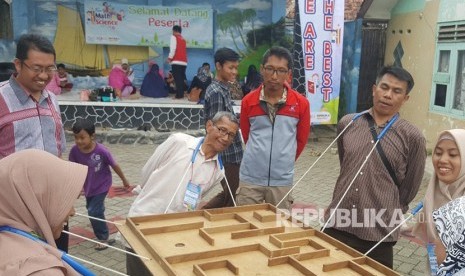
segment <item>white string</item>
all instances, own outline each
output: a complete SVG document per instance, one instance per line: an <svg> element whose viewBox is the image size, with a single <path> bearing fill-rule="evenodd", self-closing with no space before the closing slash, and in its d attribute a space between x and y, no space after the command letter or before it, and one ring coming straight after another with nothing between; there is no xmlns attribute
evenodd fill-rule
<svg viewBox="0 0 465 276"><path fill-rule="evenodd" d="M406 222L411 219L414 215L415 214L411 214L405 219L397 226L390 232L377 243L369 250L363 255L366 256L372 251L381 243L394 232Z"/></svg>
<svg viewBox="0 0 465 276"><path fill-rule="evenodd" d="M343 199L344 199L352 185L353 184L360 173L365 164L367 163L368 159L369 158L376 147L380 140L381 139L378 139L372 148L357 172L349 185L341 198L331 214L329 218L324 225L321 231L322 232L325 230L328 224L329 223L336 212ZM373 139L372 142L373 144Z"/></svg>
<svg viewBox="0 0 465 276"><path fill-rule="evenodd" d="M111 221L105 220L103 219L90 216L78 213L75 213L75 215L84 217L95 220L102 221L108 223L122 226L123 224Z"/></svg>
<svg viewBox="0 0 465 276"><path fill-rule="evenodd" d="M189 165L187 169L177 187L174 194L173 195L164 212L165 215L167 213L169 208L172 203L182 184L185 177L188 172L190 167L194 165L193 164L192 162L189 162Z"/></svg>
<svg viewBox="0 0 465 276"><path fill-rule="evenodd" d="M314 166L322 157L337 140L346 130L354 121L352 119L349 123L340 133L331 143L323 152L317 159L307 170L300 178L291 188L281 200L276 205L277 208L279 208L278 206L283 202L292 191L308 173Z"/></svg>
<svg viewBox="0 0 465 276"><path fill-rule="evenodd" d="M233 202L235 208L237 206L235 201L234 198L234 194L233 196L232 191L231 189L228 181L226 176L225 174L224 180L225 178L226 185L230 194L231 198Z"/></svg>
<svg viewBox="0 0 465 276"><path fill-rule="evenodd" d="M85 263L101 268L109 271L119 275L130 276L128 275L115 270L102 266L92 262L86 260L69 254L66 255L81 262Z"/></svg>
<svg viewBox="0 0 465 276"><path fill-rule="evenodd" d="M62 232L73 236L78 237L85 240L101 245L114 249L121 252L147 260L151 260L150 258L139 255L110 245L108 244L93 240L86 237L81 236L71 232L64 230L62 230Z"/></svg>

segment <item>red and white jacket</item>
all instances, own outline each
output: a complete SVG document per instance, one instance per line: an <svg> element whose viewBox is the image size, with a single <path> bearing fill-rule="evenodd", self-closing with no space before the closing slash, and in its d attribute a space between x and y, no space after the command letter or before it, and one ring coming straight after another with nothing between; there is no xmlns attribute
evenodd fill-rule
<svg viewBox="0 0 465 276"><path fill-rule="evenodd" d="M294 166L295 161L299 156L305 147L310 131L310 108L308 100L303 96L285 84L287 91L287 96L286 103L278 109L274 122L271 121L266 110L266 103L260 101L260 94L262 86L253 91L243 98L241 107L240 126L246 146L240 170L240 180L249 184L253 184L263 186L287 186L293 184Z"/></svg>
<svg viewBox="0 0 465 276"><path fill-rule="evenodd" d="M179 34L174 34L171 36L170 45L170 51L168 57L168 58L171 62L171 64L183 65L187 66L187 55L186 42L184 38Z"/></svg>

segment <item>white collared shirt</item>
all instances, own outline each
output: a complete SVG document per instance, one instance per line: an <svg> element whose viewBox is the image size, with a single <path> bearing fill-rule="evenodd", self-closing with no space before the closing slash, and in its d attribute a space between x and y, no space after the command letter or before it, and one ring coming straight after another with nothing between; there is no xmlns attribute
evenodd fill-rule
<svg viewBox="0 0 465 276"><path fill-rule="evenodd" d="M142 169L142 189L130 208L128 217L158 214L163 214L180 184L180 187L169 207L167 213L184 212L188 210L183 203L188 182L192 178L192 182L201 186L203 195L216 184L220 183L224 176L224 170L220 169L218 162L218 154L211 159L205 160L205 154L200 150L196 156L194 164L192 166L192 156L202 137L197 138L181 133L177 133L172 135L163 143L158 147Z"/></svg>

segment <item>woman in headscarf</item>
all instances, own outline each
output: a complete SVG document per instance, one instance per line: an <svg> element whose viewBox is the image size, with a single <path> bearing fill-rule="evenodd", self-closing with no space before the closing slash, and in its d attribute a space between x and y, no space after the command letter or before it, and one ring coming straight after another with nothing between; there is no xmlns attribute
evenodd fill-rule
<svg viewBox="0 0 465 276"><path fill-rule="evenodd" d="M149 70L145 76L142 83L141 90L141 95L154 98L159 98L168 97L168 89L166 85L165 81L163 77L160 73L158 64L155 63L151 65Z"/></svg>
<svg viewBox="0 0 465 276"><path fill-rule="evenodd" d="M413 230L413 234L422 240L426 245L430 244L434 245L436 249L437 263L439 264L443 263L446 254L438 235L432 216L433 211L443 206L449 202L465 195L465 129L454 129L441 132L432 155L432 160L435 173L431 179L424 198L424 207L420 214L419 219ZM428 272L430 268L430 263L428 266Z"/></svg>
<svg viewBox="0 0 465 276"><path fill-rule="evenodd" d="M188 90L189 98L192 101L200 101L204 100L206 89L210 84L211 84L212 80L211 74L208 69L204 67L200 67L198 71L198 74L194 77Z"/></svg>
<svg viewBox="0 0 465 276"><path fill-rule="evenodd" d="M262 83L263 79L261 75L257 70L256 66L254 65L249 65L248 70L248 72L244 80L244 84L242 88L243 94L243 96L245 96L250 92L254 90L259 87Z"/></svg>
<svg viewBox="0 0 465 276"><path fill-rule="evenodd" d="M63 253L57 249L54 240L60 236L64 223L73 209L73 205L83 186L87 173L87 167L82 165L62 160L47 152L34 149L27 149L13 154L0 160L0 275L80 275L63 259Z"/></svg>

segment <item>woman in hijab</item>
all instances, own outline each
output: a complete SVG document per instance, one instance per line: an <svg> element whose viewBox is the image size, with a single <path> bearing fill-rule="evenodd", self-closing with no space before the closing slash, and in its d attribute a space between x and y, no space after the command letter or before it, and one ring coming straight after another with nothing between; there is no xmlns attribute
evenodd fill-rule
<svg viewBox="0 0 465 276"><path fill-rule="evenodd" d="M250 92L254 90L259 87L262 83L263 79L261 75L257 70L256 66L254 65L249 65L247 75L244 80L244 84L242 88L243 94L245 96Z"/></svg>
<svg viewBox="0 0 465 276"><path fill-rule="evenodd" d="M465 195L465 129L453 129L441 132L433 152L432 160L435 173L432 177L428 187L423 201L424 205L419 221L414 227L413 234L422 240L426 245L431 244L436 248L437 264L443 263L446 254L444 248L440 239L433 220L433 211L445 205L449 202L461 197ZM428 264L428 272L432 265Z"/></svg>
<svg viewBox="0 0 465 276"><path fill-rule="evenodd" d="M159 68L158 64L153 63L145 76L142 83L141 90L141 95L154 98L159 98L168 97L168 90L165 81L163 77L159 72Z"/></svg>
<svg viewBox="0 0 465 276"><path fill-rule="evenodd" d="M194 76L188 91L189 95L189 99L192 101L200 101L204 100L206 89L210 84L211 84L212 80L211 74L208 69L204 67L200 67L196 76Z"/></svg>
<svg viewBox="0 0 465 276"><path fill-rule="evenodd" d="M0 161L0 275L79 275L73 266L72 261L66 261L69 257L57 249L54 240L60 236L64 223L73 209L73 205L83 186L87 173L87 167L79 164L62 160L47 152L34 149L27 149L8 156Z"/></svg>

